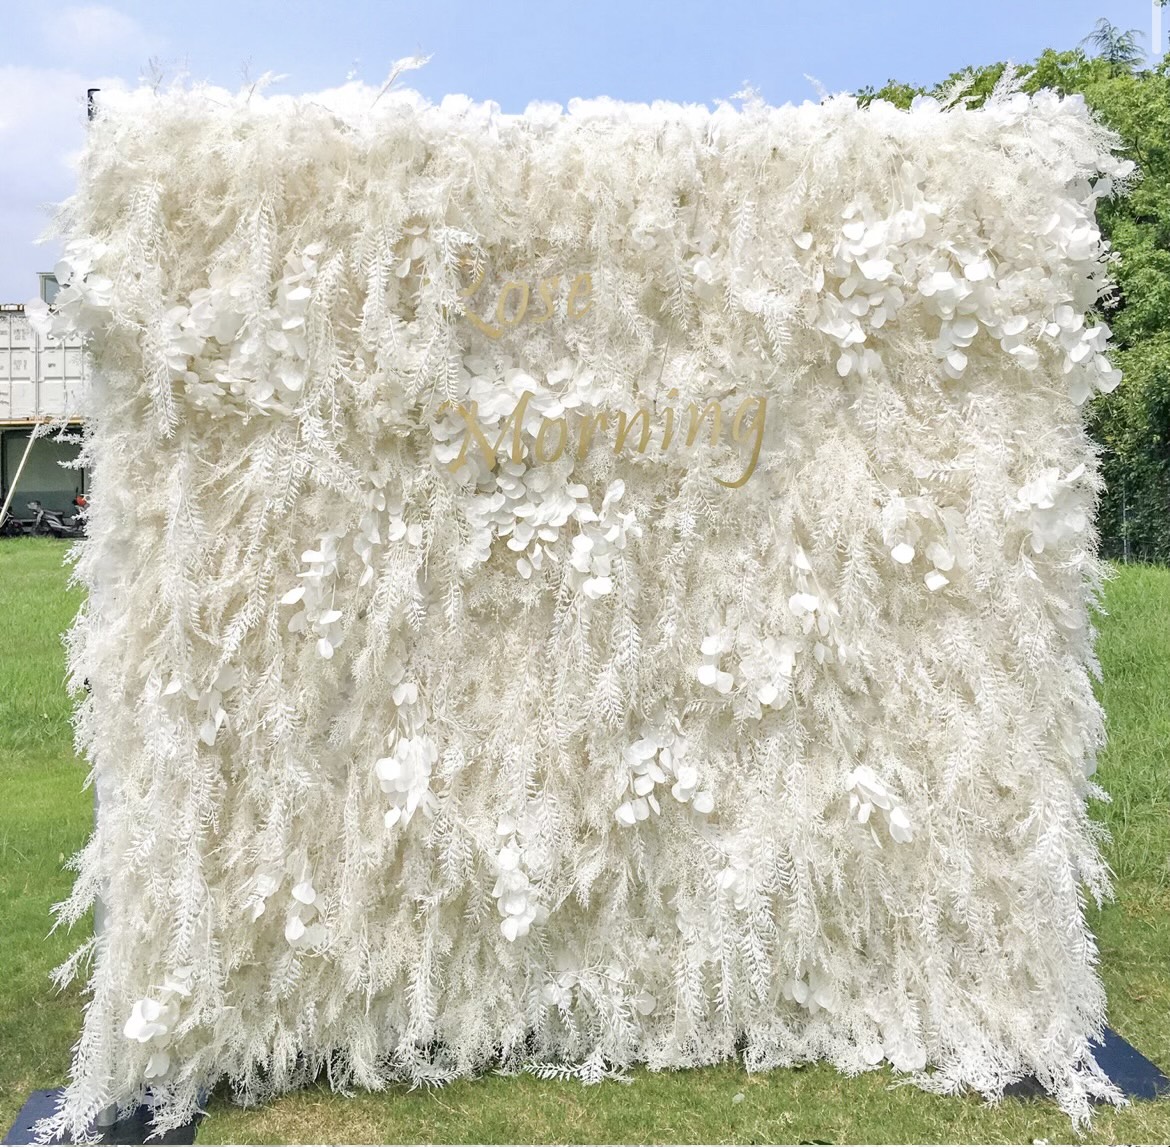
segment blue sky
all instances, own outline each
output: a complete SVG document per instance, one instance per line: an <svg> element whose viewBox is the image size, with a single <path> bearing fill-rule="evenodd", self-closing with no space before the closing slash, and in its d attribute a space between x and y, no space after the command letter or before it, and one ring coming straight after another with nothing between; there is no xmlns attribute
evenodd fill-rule
<svg viewBox="0 0 1170 1147"><path fill-rule="evenodd" d="M543 3L490 0L373 0L351 3L204 0L200 3L22 4L7 6L0 41L0 302L23 301L36 291L35 273L55 261L55 246L35 247L32 241L46 225L44 205L69 195L72 183L70 160L82 143L84 89L118 77L134 83L154 58L169 77L179 71L231 87L270 70L286 76L278 90L300 92L334 87L349 77L379 84L396 58L418 53L432 56L425 68L407 74L406 82L433 99L453 91L499 102L505 112L517 112L534 99L564 103L574 96L707 102L731 96L749 84L772 104L816 98L812 77L830 91L852 90L892 78L927 84L965 66L1005 59L1027 61L1046 47L1074 47L1103 15L1123 29L1140 29L1149 45L1151 0L983 0L979 3L860 3L844 0L793 3L776 0L643 0Z"/></svg>

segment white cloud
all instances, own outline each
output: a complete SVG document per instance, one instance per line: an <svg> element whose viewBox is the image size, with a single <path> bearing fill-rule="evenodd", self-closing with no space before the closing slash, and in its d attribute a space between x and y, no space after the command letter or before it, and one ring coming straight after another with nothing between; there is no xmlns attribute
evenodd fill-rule
<svg viewBox="0 0 1170 1147"><path fill-rule="evenodd" d="M49 8L41 24L46 49L51 55L85 66L108 66L118 63L146 64L150 57L163 50L165 43L161 38L149 33L132 17L105 5L95 4Z"/></svg>
<svg viewBox="0 0 1170 1147"><path fill-rule="evenodd" d="M4 210L0 214L0 302L21 302L37 293L35 272L54 266L60 245L54 242L38 247L33 243L51 223L47 206L69 197L74 187L73 161L84 142L86 89L120 86L119 72L133 80L150 58L165 50L165 41L144 29L133 17L101 3L47 8L40 25L44 49L37 55L56 66L0 66L0 185L3 189Z"/></svg>
<svg viewBox="0 0 1170 1147"><path fill-rule="evenodd" d="M116 79L85 76L73 69L0 66L0 185L3 189L4 210L0 214L0 302L22 302L36 293L35 271L51 268L57 257L57 244L36 249L32 244L51 222L46 206L69 197L74 187L72 161L84 143L86 89L91 86L112 87L122 82Z"/></svg>

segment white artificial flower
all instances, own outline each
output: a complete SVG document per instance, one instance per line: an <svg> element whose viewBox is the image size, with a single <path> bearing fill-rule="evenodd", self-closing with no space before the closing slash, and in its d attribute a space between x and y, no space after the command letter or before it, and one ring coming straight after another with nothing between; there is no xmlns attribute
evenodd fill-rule
<svg viewBox="0 0 1170 1147"><path fill-rule="evenodd" d="M696 671L697 678L701 684L713 688L720 694L730 693L734 685L734 678L732 674L720 668L720 659L734 648L734 635L731 629L722 628L705 636L701 644L702 660Z"/></svg>
<svg viewBox="0 0 1170 1147"><path fill-rule="evenodd" d="M891 837L898 843L907 843L911 841L913 836L911 824L904 810L900 807L895 807L889 810L888 823Z"/></svg>
<svg viewBox="0 0 1170 1147"><path fill-rule="evenodd" d="M306 924L304 911L300 910L290 914L286 920L285 937L292 948L311 948L320 947L326 940L326 931L323 924L319 920Z"/></svg>
<svg viewBox="0 0 1170 1147"><path fill-rule="evenodd" d="M420 807L429 815L435 806L430 789L430 782L433 766L438 759L438 749L431 737L424 735L412 736L400 736L395 744L392 755L375 761L374 769L382 790L391 797L392 806L384 816L388 827L401 823L404 827ZM413 688L409 696L417 700L417 693ZM400 694L404 701L409 698Z"/></svg>
<svg viewBox="0 0 1170 1147"><path fill-rule="evenodd" d="M888 809L892 807L892 799L886 787L868 766L860 766L851 772L846 779L845 786L851 792L850 806L860 823L866 823L873 808Z"/></svg>
<svg viewBox="0 0 1170 1147"><path fill-rule="evenodd" d="M168 1034L178 1021L178 1005L173 1002L165 1002L147 997L134 1002L131 1014L124 1027L124 1034L127 1038L143 1043Z"/></svg>
<svg viewBox="0 0 1170 1147"><path fill-rule="evenodd" d="M819 600L816 595L804 592L799 592L792 595L789 600L789 608L796 616L801 617L807 614L813 613L819 608Z"/></svg>
<svg viewBox="0 0 1170 1147"><path fill-rule="evenodd" d="M185 998L191 994L195 970L194 966L186 965L173 970L165 976L160 991L165 994L176 995Z"/></svg>
<svg viewBox="0 0 1170 1147"><path fill-rule="evenodd" d="M676 718L668 717L660 705L648 721L643 723L640 737L629 745L623 753L623 760L629 770L628 790L630 795L615 809L615 819L623 826L630 827L662 811L656 791L659 785L670 787L671 794L679 803L688 804L702 815L710 814L714 807L713 795L706 791L697 791L700 782L698 769L686 763L688 748Z"/></svg>
<svg viewBox="0 0 1170 1147"><path fill-rule="evenodd" d="M937 569L933 569L924 575L924 581L928 589L935 593L949 583L949 579Z"/></svg>
<svg viewBox="0 0 1170 1147"><path fill-rule="evenodd" d="M736 643L740 658L739 673L745 683L745 692L757 702L751 710L751 715L758 718L765 708L782 708L789 700L798 657L804 646L802 642L789 637L778 638L770 636L760 640L754 633L740 629ZM793 613L812 622L820 602L814 595L798 594L789 603Z"/></svg>
<svg viewBox="0 0 1170 1147"><path fill-rule="evenodd" d="M504 918L501 927L506 938L511 941L527 934L536 914L536 908L528 875L517 866L505 867L502 853L500 871L493 892L500 913Z"/></svg>
<svg viewBox="0 0 1170 1147"><path fill-rule="evenodd" d="M870 824L872 838L881 847L881 841L871 821L871 815L875 809L880 810L891 838L897 843L909 843L912 839L912 828L905 810L898 805L893 795L885 784L869 766L859 766L848 774L845 781L845 789L850 795L850 811L860 824Z"/></svg>
<svg viewBox="0 0 1170 1147"><path fill-rule="evenodd" d="M1080 544L1089 522L1088 509L1092 499L1080 483L1086 471L1083 463L1062 477L1058 468L1047 468L1021 488L1011 509L1029 532L1031 548L1037 554L1072 543Z"/></svg>
<svg viewBox="0 0 1170 1147"><path fill-rule="evenodd" d="M708 791L703 791L696 794L691 803L695 811L703 815L709 815L714 809L715 803L713 794Z"/></svg>
<svg viewBox="0 0 1170 1147"><path fill-rule="evenodd" d="M931 542L926 549L926 556L939 571L948 572L955 566L955 556L946 546L938 542Z"/></svg>
<svg viewBox="0 0 1170 1147"><path fill-rule="evenodd" d="M143 1072L143 1078L148 1079L154 1079L162 1077L169 1071L171 1060L169 1052L165 1049L161 1049L152 1053Z"/></svg>
<svg viewBox="0 0 1170 1147"><path fill-rule="evenodd" d="M736 909L744 910L750 905L750 898L755 886L754 874L751 863L742 857L733 857L730 863L716 874L715 884L721 891L726 892Z"/></svg>
<svg viewBox="0 0 1170 1147"><path fill-rule="evenodd" d="M547 917L549 910L539 902L537 891L529 875L528 859L540 850L533 847L539 831L541 803L537 801L529 804L528 811L518 820L511 817L501 818L499 829L507 828L513 830L507 834L500 830L497 835L508 837L496 857L497 879L492 892L502 919L500 929L506 940L512 942L527 935L534 923L542 923ZM535 861L539 865L540 859L538 854Z"/></svg>
<svg viewBox="0 0 1170 1147"><path fill-rule="evenodd" d="M544 1002L567 1011L572 1005L573 995L571 988L555 981L545 985L541 993L541 997Z"/></svg>
<svg viewBox="0 0 1170 1147"><path fill-rule="evenodd" d="M580 524L581 532L573 538L567 574L569 585L582 593L588 602L608 595L614 591L613 567L616 557L625 550L630 540L641 536L642 531L633 512L621 513L616 506L625 493L625 484L620 478L610 483L603 498L600 512L594 512L587 501L576 505L573 516Z"/></svg>
<svg viewBox="0 0 1170 1147"><path fill-rule="evenodd" d="M810 966L802 961L795 974L784 983L781 990L783 997L804 1007L812 1016L823 1010L834 1011L837 1001L831 978L817 965Z"/></svg>

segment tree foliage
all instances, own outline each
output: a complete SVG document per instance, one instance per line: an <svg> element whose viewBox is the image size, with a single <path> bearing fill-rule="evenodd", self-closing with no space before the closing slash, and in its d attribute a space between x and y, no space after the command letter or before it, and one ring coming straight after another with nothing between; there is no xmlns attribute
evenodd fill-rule
<svg viewBox="0 0 1170 1147"><path fill-rule="evenodd" d="M1113 76L1134 72L1145 57L1138 43L1141 33L1133 29L1124 32L1103 16L1097 23L1093 32L1083 40L1081 44L1087 44L1097 49L1096 56L1107 63Z"/></svg>
<svg viewBox="0 0 1170 1147"><path fill-rule="evenodd" d="M1106 303L1103 312L1114 333L1114 358L1127 377L1117 392L1096 398L1091 413L1091 427L1102 448L1106 485L1098 517L1104 551L1113 557L1170 562L1170 55L1153 67L1139 71L1123 49L1134 37L1102 22L1085 42L1099 50L1094 56L1079 48L1066 51L1049 50L1018 70L1024 91L1051 88L1065 94L1079 94L1122 138L1126 154L1136 162L1142 176L1127 196L1100 204L1101 225L1119 258L1114 270L1118 290ZM940 95L957 83L966 81L965 98L976 106L989 95L1009 65L1001 62L956 73L930 88L889 80L881 89L865 88L858 94L865 103L878 98L906 108L918 95Z"/></svg>

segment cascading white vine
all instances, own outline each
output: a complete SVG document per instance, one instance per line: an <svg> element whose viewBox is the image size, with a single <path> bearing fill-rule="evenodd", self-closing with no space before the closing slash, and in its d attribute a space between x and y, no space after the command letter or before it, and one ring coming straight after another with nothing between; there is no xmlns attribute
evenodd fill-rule
<svg viewBox="0 0 1170 1147"><path fill-rule="evenodd" d="M675 1068L742 1054L753 1071L823 1057L849 1072L887 1062L928 1089L999 1095L1010 1080L1035 1072L1079 1121L1095 1096L1119 1099L1091 1056L1105 1005L1081 898L1109 892L1086 807L1103 725L1091 685L1097 470L1080 407L1117 383L1102 314L1109 255L1094 220L1094 204L1129 172L1079 100L999 90L980 111L921 99L910 112L842 96L802 107L629 105L598 99L506 117L494 106L351 85L310 100L188 89L104 93L64 221L62 292L38 322L87 337L95 368L84 452L94 478L90 530L77 564L90 596L71 636L71 674L93 686L78 708L78 740L102 789L102 815L62 918L76 922L97 894L108 907L71 1084L44 1132L79 1133L100 1106L151 1099L160 1131L188 1119L204 1089L226 1076L246 1101L302 1084L326 1066L335 1085L448 1080L495 1064L593 1080L636 1062Z"/></svg>

